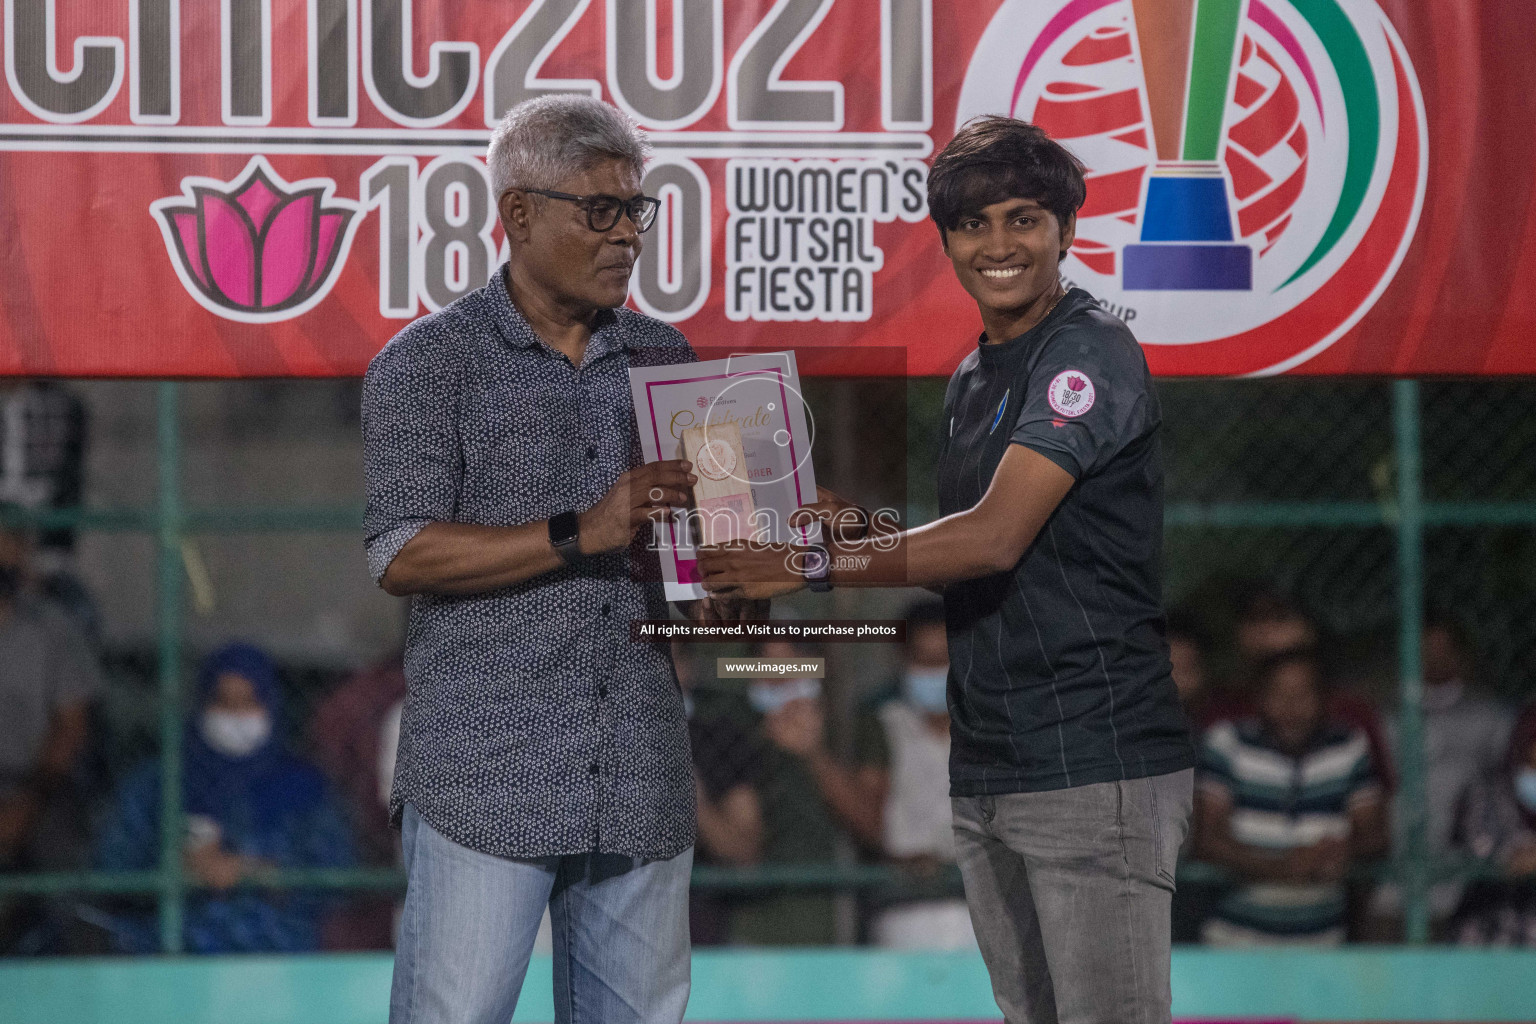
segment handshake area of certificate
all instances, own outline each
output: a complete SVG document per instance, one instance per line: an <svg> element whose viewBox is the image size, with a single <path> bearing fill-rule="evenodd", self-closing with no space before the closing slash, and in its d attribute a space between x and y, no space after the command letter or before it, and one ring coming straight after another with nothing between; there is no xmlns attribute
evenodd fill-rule
<svg viewBox="0 0 1536 1024"><path fill-rule="evenodd" d="M655 531L668 601L705 597L696 568L696 546L750 539L777 543L818 541L821 527L793 528L788 523L793 510L818 499L811 454L812 436L793 352L774 352L674 365L630 369L631 386L645 461L685 458L693 464L695 508L675 513Z"/></svg>

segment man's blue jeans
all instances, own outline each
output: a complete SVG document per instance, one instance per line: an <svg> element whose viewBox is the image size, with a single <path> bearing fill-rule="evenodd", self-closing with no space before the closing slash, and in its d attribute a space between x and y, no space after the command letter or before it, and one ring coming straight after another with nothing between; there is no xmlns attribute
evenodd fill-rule
<svg viewBox="0 0 1536 1024"><path fill-rule="evenodd" d="M401 829L408 887L400 929L391 995L390 1024L507 1024L515 1008L545 907L550 908L553 932L555 1017L562 1024L666 1024L682 1020L690 988L688 909L692 848L670 859L654 861L608 854L578 855L514 861L471 850L443 837L408 804Z"/></svg>

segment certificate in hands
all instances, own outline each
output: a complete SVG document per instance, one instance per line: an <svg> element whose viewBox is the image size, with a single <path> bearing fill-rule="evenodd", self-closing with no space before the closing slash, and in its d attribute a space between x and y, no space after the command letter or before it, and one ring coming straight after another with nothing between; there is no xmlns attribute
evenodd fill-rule
<svg viewBox="0 0 1536 1024"><path fill-rule="evenodd" d="M704 545L721 544L751 538L754 506L750 486L738 469L746 463L739 423L724 422L713 424L701 424L682 430L684 458L692 464L698 481L693 488L694 503L696 511L694 531L697 542Z"/></svg>
<svg viewBox="0 0 1536 1024"><path fill-rule="evenodd" d="M655 529L667 600L687 600L705 597L696 569L695 545L749 538L777 543L819 539L819 525L808 533L788 527L790 513L817 498L809 428L793 352L736 355L731 358L667 366L631 367L630 377L643 455L647 462L683 458L693 463L695 510L677 512Z"/></svg>

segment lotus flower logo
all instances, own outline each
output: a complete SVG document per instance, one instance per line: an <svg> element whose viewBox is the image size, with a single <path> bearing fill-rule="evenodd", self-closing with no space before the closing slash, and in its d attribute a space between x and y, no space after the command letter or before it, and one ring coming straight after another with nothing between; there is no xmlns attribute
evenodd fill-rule
<svg viewBox="0 0 1536 1024"><path fill-rule="evenodd" d="M1067 384L1070 390L1074 392L1082 392L1086 386L1086 381L1080 376L1073 375L1068 377Z"/></svg>
<svg viewBox="0 0 1536 1024"><path fill-rule="evenodd" d="M358 222L358 204L333 196L335 181L321 178L288 183L278 176L263 157L255 156L237 178L227 182L192 176L182 180L182 194L151 203L177 274L190 294L205 308L224 318L265 324L298 316L316 305L330 289L344 260Z"/></svg>

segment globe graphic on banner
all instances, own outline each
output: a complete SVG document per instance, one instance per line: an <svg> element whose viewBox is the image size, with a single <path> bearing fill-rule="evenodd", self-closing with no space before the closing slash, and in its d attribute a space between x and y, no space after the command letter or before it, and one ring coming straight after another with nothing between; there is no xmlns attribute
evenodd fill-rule
<svg viewBox="0 0 1536 1024"><path fill-rule="evenodd" d="M1427 166L1423 102L1405 52L1386 18L1369 2L1262 0L1004 0L974 52L958 104L957 123L981 114L1003 113L1036 123L1071 150L1085 165L1089 192L1062 275L1128 322L1144 345L1160 346L1160 372L1195 372L1202 358L1217 358L1248 373L1275 373L1298 366L1341 337L1374 304L1402 261L1422 204Z"/></svg>

